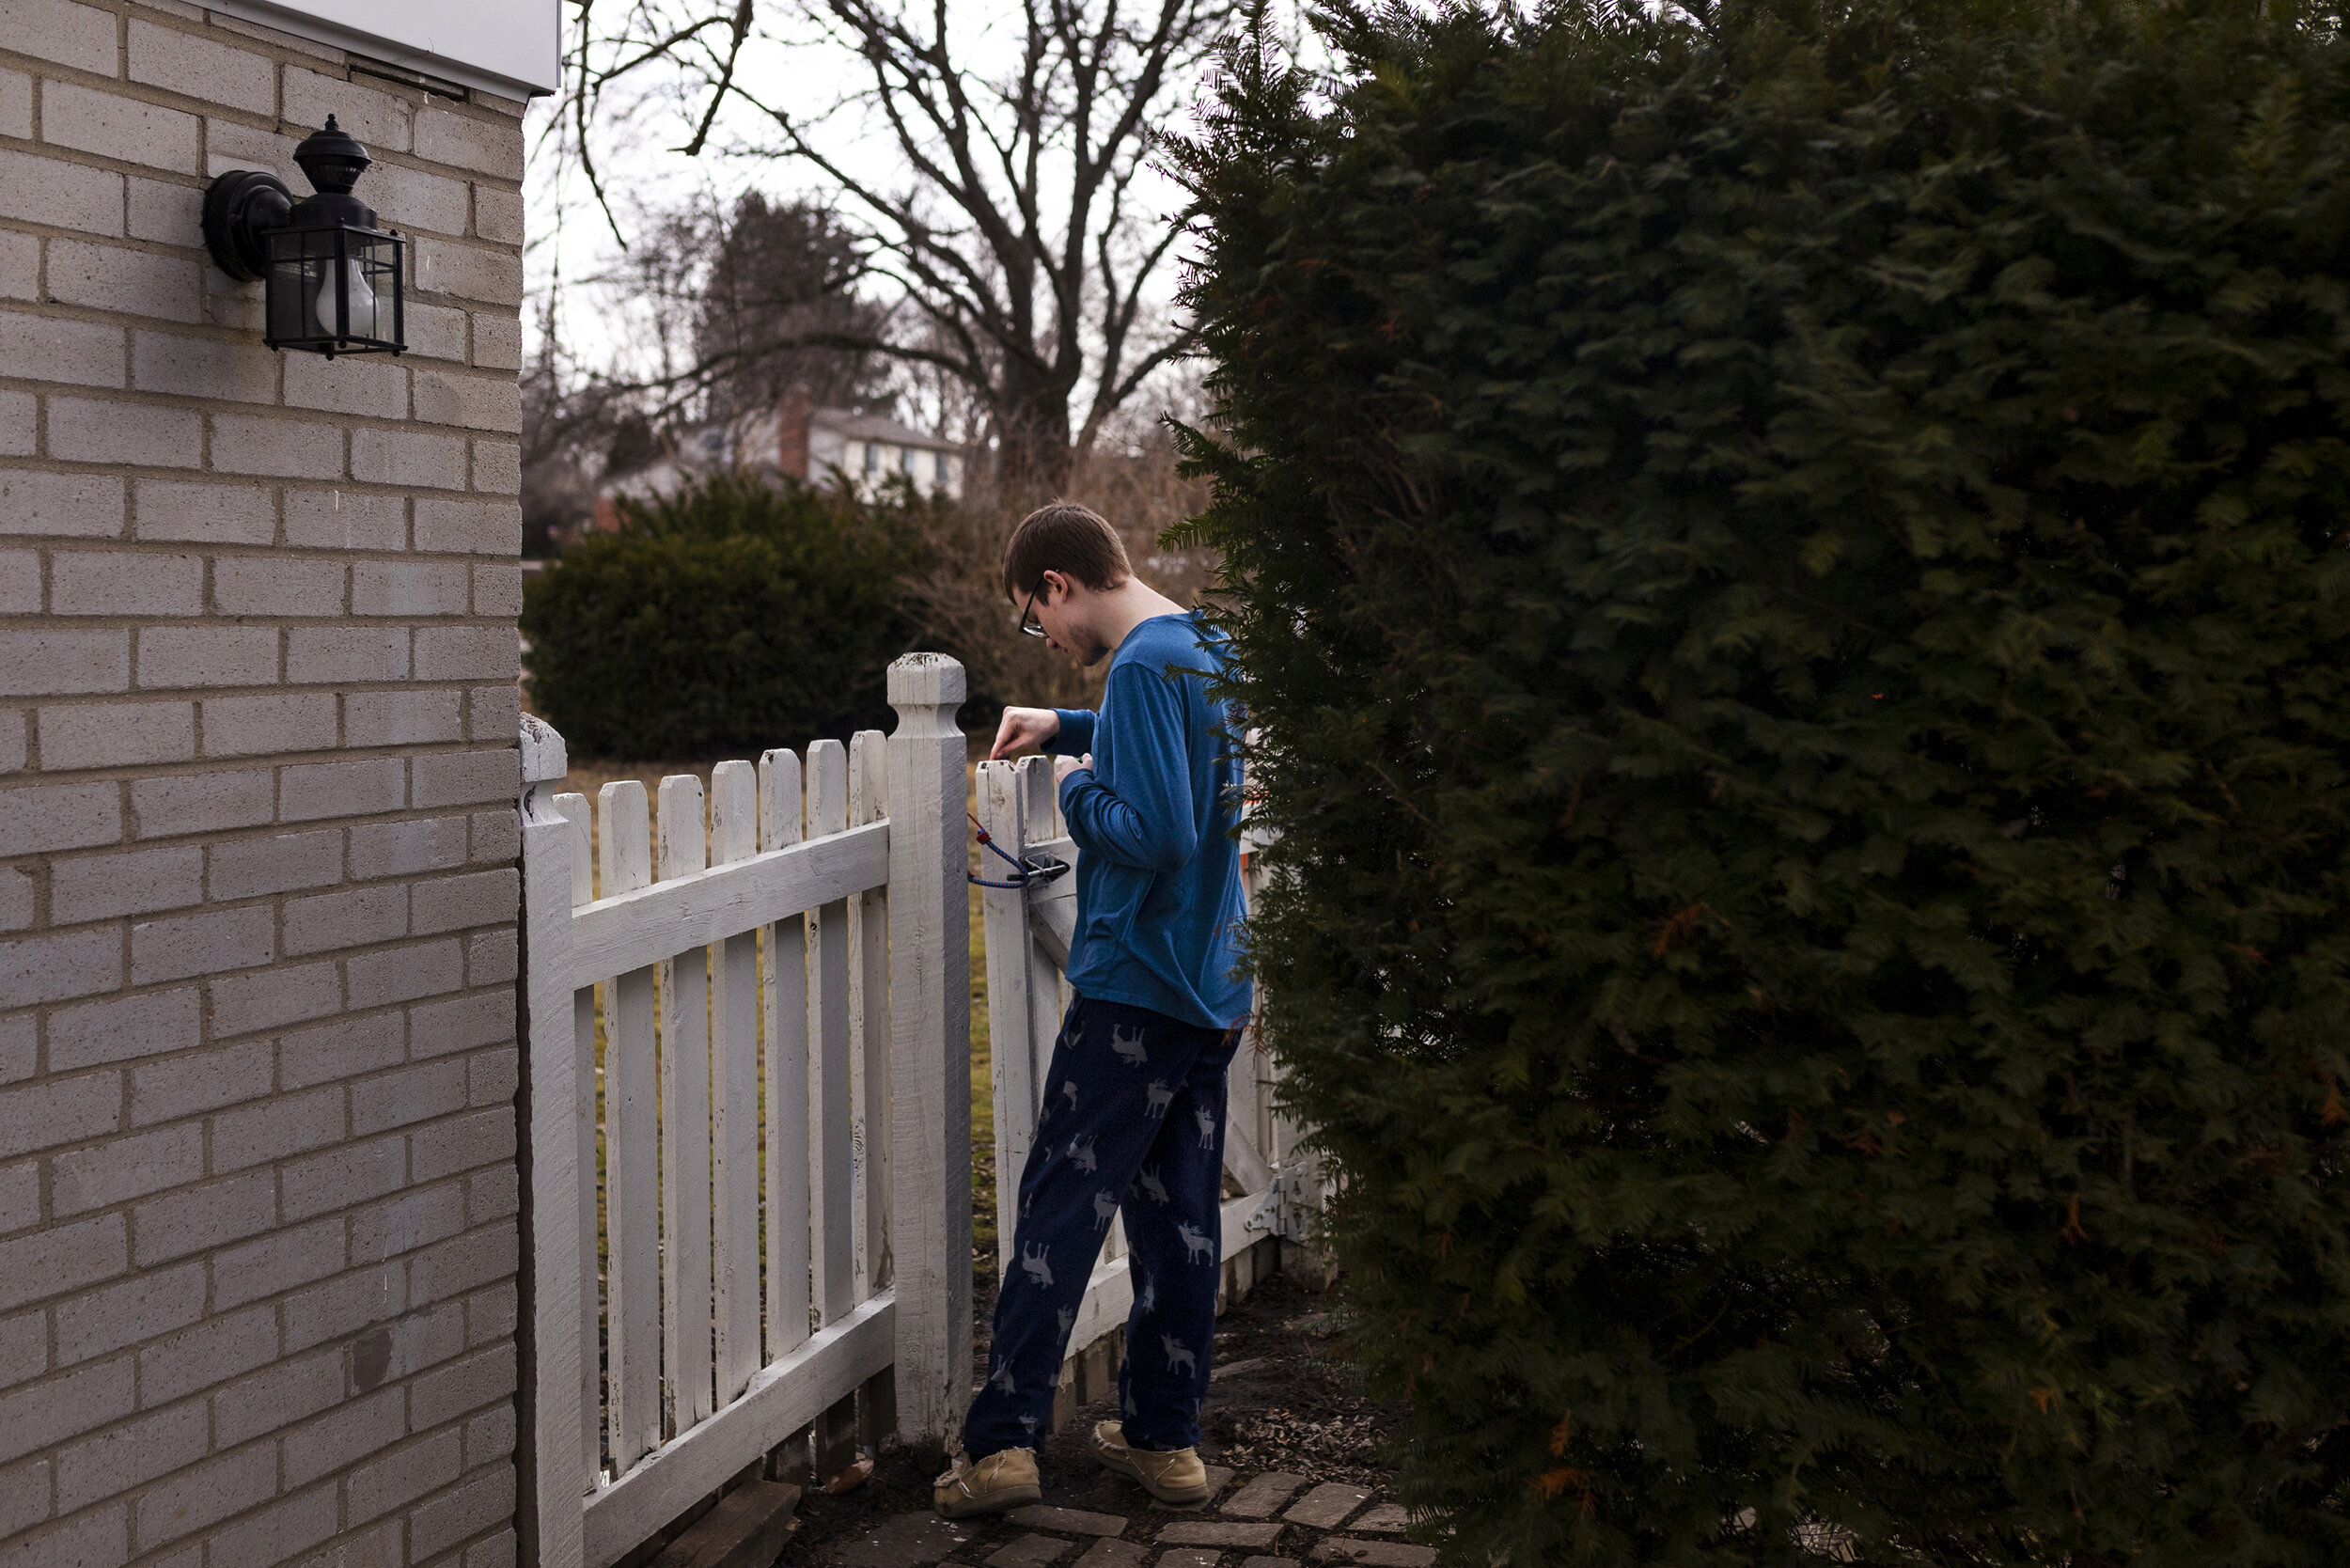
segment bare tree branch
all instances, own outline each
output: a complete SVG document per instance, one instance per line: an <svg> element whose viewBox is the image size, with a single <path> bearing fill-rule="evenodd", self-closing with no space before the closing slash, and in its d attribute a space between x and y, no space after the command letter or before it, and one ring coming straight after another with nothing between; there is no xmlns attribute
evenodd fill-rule
<svg viewBox="0 0 2350 1568"><path fill-rule="evenodd" d="M697 156L705 144L709 132L728 96L744 43L749 32L753 15L753 0L739 0L733 22L728 55L718 81L710 96L707 110L691 141L682 150L686 156Z"/></svg>
<svg viewBox="0 0 2350 1568"><path fill-rule="evenodd" d="M1023 0L1017 11L979 20L946 0L792 0L789 7L745 0L637 0L602 33L589 24L592 0L578 0L571 121L589 186L611 222L611 208L589 142L616 83L657 79L693 104L683 150L797 167L838 194L875 278L901 290L877 334L801 341L877 355L958 379L985 412L1001 464L1049 484L1189 340L1152 311L1184 221L1147 210L1152 146L1236 14L1235 0ZM755 53L829 50L855 69L811 95L808 77L789 73L789 96L748 63ZM895 175L870 171L870 140L850 156L860 125L879 131L894 154ZM712 364L678 371L680 387L729 370ZM998 44L985 31L996 21L1017 31ZM672 395L664 378L650 378L646 396Z"/></svg>
<svg viewBox="0 0 2350 1568"><path fill-rule="evenodd" d="M609 199L596 170L588 127L592 94L584 88L574 96L572 105L578 152L583 173L615 239L625 251L627 243L612 212ZM580 0L580 74L585 79L590 50L589 21L592 0Z"/></svg>

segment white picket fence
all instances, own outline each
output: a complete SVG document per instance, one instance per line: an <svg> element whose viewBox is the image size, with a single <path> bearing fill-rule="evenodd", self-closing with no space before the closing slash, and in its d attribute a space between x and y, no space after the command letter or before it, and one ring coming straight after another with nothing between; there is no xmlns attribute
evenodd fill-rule
<svg viewBox="0 0 2350 1568"><path fill-rule="evenodd" d="M999 1274L1009 1271L1014 1243L1010 1202L1030 1150L1052 1047L1071 995L1063 974L1074 931L1078 851L1061 818L1050 759L981 762L976 790L980 825L1013 857L1045 857L1068 863L1071 872L1024 888L987 888L982 896L995 1139ZM1317 1167L1299 1146L1302 1131L1274 1111L1277 1058L1261 1048L1252 1027L1236 1054L1228 1081L1224 1164L1228 1200L1222 1204L1221 1258L1228 1259L1272 1234L1306 1241L1322 1197ZM1073 1362L1101 1340L1122 1331L1135 1295L1122 1225L1114 1220L1078 1310L1066 1355ZM1253 896L1254 874L1244 873L1244 887ZM1244 831L1245 863L1255 843Z"/></svg>
<svg viewBox="0 0 2350 1568"><path fill-rule="evenodd" d="M641 784L607 784L595 807L596 893L587 798L557 792L568 767L559 735L526 718L523 737L527 1255L526 1386L522 1450L525 1558L546 1568L605 1568L884 1370L894 1370L897 1426L908 1438L948 1435L967 1405L971 1338L965 748L952 717L965 692L962 667L943 655L912 654L889 667L896 729L717 766L706 804L696 777L664 779L651 834Z"/></svg>

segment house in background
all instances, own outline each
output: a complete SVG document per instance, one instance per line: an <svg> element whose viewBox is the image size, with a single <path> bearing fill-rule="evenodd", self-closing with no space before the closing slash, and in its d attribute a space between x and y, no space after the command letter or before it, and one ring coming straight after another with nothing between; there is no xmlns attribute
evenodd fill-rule
<svg viewBox="0 0 2350 1568"><path fill-rule="evenodd" d="M876 494L893 476L903 475L917 494L952 499L962 495L966 453L962 445L919 431L885 416L812 405L804 391L793 389L780 398L773 413L690 428L668 457L607 481L596 496L595 527L605 532L619 528L620 500L656 501L714 473L729 471L785 476L808 483L844 482L865 496Z"/></svg>

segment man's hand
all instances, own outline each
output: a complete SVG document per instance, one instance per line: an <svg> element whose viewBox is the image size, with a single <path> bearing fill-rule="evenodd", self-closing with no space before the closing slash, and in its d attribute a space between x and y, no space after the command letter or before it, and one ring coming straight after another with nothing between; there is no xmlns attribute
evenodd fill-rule
<svg viewBox="0 0 2350 1568"><path fill-rule="evenodd" d="M990 753L990 760L1000 760L1030 747L1040 747L1058 735L1060 723L1058 713L1051 709L1008 707L1004 709L996 736Z"/></svg>
<svg viewBox="0 0 2350 1568"><path fill-rule="evenodd" d="M1064 783L1071 774L1082 768L1091 768L1092 760L1089 753L1082 758L1061 756L1055 758L1056 789Z"/></svg>

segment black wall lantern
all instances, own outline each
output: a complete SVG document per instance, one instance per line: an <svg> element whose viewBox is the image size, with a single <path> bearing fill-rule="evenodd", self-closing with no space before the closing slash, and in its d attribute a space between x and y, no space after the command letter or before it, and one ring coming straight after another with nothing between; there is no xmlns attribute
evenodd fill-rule
<svg viewBox="0 0 2350 1568"><path fill-rule="evenodd" d="M317 193L296 203L286 184L270 173L240 170L222 174L207 189L202 221L208 251L224 273L239 280L265 279L265 343L271 347L325 354L404 351L401 255L405 241L397 233L378 228L375 212L349 194L371 161L362 145L338 128L331 115L324 128L301 141L293 156Z"/></svg>

